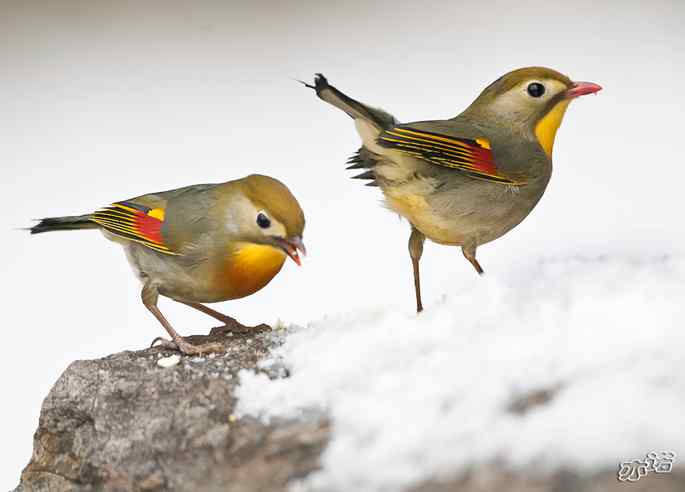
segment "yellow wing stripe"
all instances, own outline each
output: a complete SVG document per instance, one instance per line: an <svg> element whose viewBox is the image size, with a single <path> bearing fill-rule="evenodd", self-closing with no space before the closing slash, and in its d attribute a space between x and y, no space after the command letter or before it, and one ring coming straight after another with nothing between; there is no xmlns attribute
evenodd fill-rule
<svg viewBox="0 0 685 492"><path fill-rule="evenodd" d="M471 149L466 146L461 146L457 147L439 142L396 133L392 130L386 131L386 133L400 138L402 140L396 140L387 138L384 133L381 137L383 140L406 142L410 141L417 145L421 144L422 145L442 152L449 151L462 154L460 155L472 155Z"/></svg>
<svg viewBox="0 0 685 492"><path fill-rule="evenodd" d="M519 185L526 184L522 181L517 181L484 168L486 164L493 165L481 159L479 147L485 152L491 151L491 144L487 138L481 137L466 140L473 143L468 143L441 135L426 133L405 128L395 127L381 134L379 138L381 142L386 141L391 149L418 157L432 163L465 172L475 178L485 179L504 184Z"/></svg>
<svg viewBox="0 0 685 492"><path fill-rule="evenodd" d="M127 211L130 212L134 213L134 214L138 212L136 209L122 204L120 203L114 203L116 204L112 204L111 207L119 208Z"/></svg>
<svg viewBox="0 0 685 492"><path fill-rule="evenodd" d="M475 141L484 148L490 150L491 150L491 145L488 139L481 137L480 138L476 138Z"/></svg>
<svg viewBox="0 0 685 492"><path fill-rule="evenodd" d="M104 221L108 221L113 224L118 225L124 225L134 227L134 222L130 220L118 218L118 217L98 213L94 215L94 220Z"/></svg>
<svg viewBox="0 0 685 492"><path fill-rule="evenodd" d="M414 131L403 128L395 128L391 131L397 131L418 137L420 139L425 140L425 139L448 143L465 149L470 150L469 145L457 140L442 136L419 132Z"/></svg>
<svg viewBox="0 0 685 492"><path fill-rule="evenodd" d="M461 167L470 168L476 170L476 168L470 164L477 162L476 159L469 155L459 154L455 152L447 150L439 149L440 153L445 153L461 159L453 161L457 167ZM397 143L400 147L419 148L436 149L435 147L411 142L383 137L384 140ZM429 160L443 160L450 162L447 158L429 157L425 157ZM414 152L412 153L423 157L423 155L418 152ZM403 149L396 149L401 152L407 152Z"/></svg>
<svg viewBox="0 0 685 492"><path fill-rule="evenodd" d="M163 222L165 218L165 210L162 208L155 208L151 210L146 214L157 219Z"/></svg>
<svg viewBox="0 0 685 492"><path fill-rule="evenodd" d="M155 250L173 255L177 255L179 253L175 253L169 250L169 248L165 246L145 239L141 239L138 237L131 237L128 235L134 235L135 233L111 225L107 225L101 224L107 230L112 233L116 235L126 234L126 236L121 236L128 240L142 244ZM95 222L100 223L94 219L93 219Z"/></svg>
<svg viewBox="0 0 685 492"><path fill-rule="evenodd" d="M404 145L411 145L415 146L452 154L456 156L460 156L472 158L472 154L469 152L460 148L455 148L440 144L436 144L422 140L395 134L389 131L386 133L400 137L399 139L395 139L382 136L383 140L400 143Z"/></svg>
<svg viewBox="0 0 685 492"><path fill-rule="evenodd" d="M395 128L394 130L417 136L421 140L427 139L442 142L446 142L450 146L455 145L459 147L467 149L468 152L472 152L470 146L458 140L451 139L447 137L426 133L412 131L407 129L399 128ZM491 150L491 145L489 139L482 137L477 137L474 141L484 149Z"/></svg>
<svg viewBox="0 0 685 492"><path fill-rule="evenodd" d="M100 225L106 230L115 235L131 241L136 242L159 252L172 255L178 255L162 243L154 239L144 236L138 226L136 218L141 212L158 220L163 222L165 216L164 209L160 208L151 209L146 212L144 208L140 210L121 203L116 203L95 212L91 216L91 220Z"/></svg>
<svg viewBox="0 0 685 492"><path fill-rule="evenodd" d="M441 149L430 145L426 145L407 141L383 137L384 140L397 143L402 147L435 149L439 151L459 158L459 160L452 160L446 157L441 157L433 156L427 157L418 152L407 152L404 148L396 150L418 156L430 161L436 161L451 168L468 170L478 174L494 178L498 181L508 182L511 181L498 175L485 172L472 165L478 161L471 156L458 153L454 151Z"/></svg>
<svg viewBox="0 0 685 492"><path fill-rule="evenodd" d="M99 224L108 229L116 230L116 231L129 234L137 235L140 233L136 229L131 227L127 227L114 223L108 221L104 221L99 219L93 218L93 221ZM162 248L169 249L162 244L156 241L155 241L142 237L138 240L146 243L158 245Z"/></svg>
<svg viewBox="0 0 685 492"><path fill-rule="evenodd" d="M119 224L118 223L100 219L92 219L101 225L106 226L109 228L118 230L118 231L127 233L137 235L139 234L139 230L134 227L129 227ZM168 249L166 246L159 242L154 240L145 238L141 238L141 241L148 243L159 245L160 247Z"/></svg>

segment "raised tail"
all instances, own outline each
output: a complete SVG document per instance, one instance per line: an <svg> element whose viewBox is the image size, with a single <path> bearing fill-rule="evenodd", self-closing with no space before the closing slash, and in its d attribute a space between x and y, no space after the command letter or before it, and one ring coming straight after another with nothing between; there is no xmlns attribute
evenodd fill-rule
<svg viewBox="0 0 685 492"><path fill-rule="evenodd" d="M99 228L99 225L92 221L89 214L88 215L59 217L45 218L41 220L34 226L28 229L31 234L63 230L92 229Z"/></svg>
<svg viewBox="0 0 685 492"><path fill-rule="evenodd" d="M304 83L304 85L315 90L318 97L328 103L340 109L356 120L364 120L372 124L379 130L385 130L393 127L400 123L392 115L381 109L371 107L353 99L346 95L330 84L324 75L319 73L315 78L314 85Z"/></svg>
<svg viewBox="0 0 685 492"><path fill-rule="evenodd" d="M324 101L347 113L355 122L355 126L363 142L363 147L348 160L349 169L367 169L363 173L353 177L355 179L361 179L372 180L366 185L371 186L377 186L374 168L384 150L375 142L382 132L398 125L399 121L392 115L381 109L371 107L349 97L330 84L322 74L317 74L313 85L304 83L304 85L315 90L318 97Z"/></svg>

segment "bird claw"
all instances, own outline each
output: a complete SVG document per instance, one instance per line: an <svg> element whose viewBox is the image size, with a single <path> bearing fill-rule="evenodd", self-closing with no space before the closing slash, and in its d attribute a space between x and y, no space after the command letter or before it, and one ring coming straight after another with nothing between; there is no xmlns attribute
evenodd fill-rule
<svg viewBox="0 0 685 492"><path fill-rule="evenodd" d="M171 350L175 350L180 352L185 355L201 355L209 353L221 353L225 352L225 348L221 343L213 342L197 345L186 342L182 337L174 341L165 339L161 337L157 337L152 342L151 347L159 347Z"/></svg>
<svg viewBox="0 0 685 492"><path fill-rule="evenodd" d="M175 350L177 349L177 346L173 341L165 339L162 337L156 337L152 342L150 345L150 348L157 347L170 349Z"/></svg>

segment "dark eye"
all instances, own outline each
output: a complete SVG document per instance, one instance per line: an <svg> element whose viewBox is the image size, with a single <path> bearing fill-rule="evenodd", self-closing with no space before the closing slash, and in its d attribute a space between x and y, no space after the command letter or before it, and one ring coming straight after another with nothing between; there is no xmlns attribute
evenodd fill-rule
<svg viewBox="0 0 685 492"><path fill-rule="evenodd" d="M265 229L269 227L270 227L271 223L270 219L263 213L261 211L257 216L257 217L256 221L259 227Z"/></svg>
<svg viewBox="0 0 685 492"><path fill-rule="evenodd" d="M537 98L542 96L545 92L545 88L543 84L536 82L535 82L528 84L527 91L531 97Z"/></svg>

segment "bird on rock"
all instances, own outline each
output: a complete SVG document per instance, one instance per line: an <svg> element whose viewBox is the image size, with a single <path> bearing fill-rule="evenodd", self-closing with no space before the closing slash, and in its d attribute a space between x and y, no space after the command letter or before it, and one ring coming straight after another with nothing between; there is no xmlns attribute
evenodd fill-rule
<svg viewBox="0 0 685 492"><path fill-rule="evenodd" d="M266 286L281 269L287 257L301 265L300 254L307 254L302 239L305 222L304 214L297 200L283 183L269 176L251 175L244 178L217 184L199 184L173 190L149 194L114 203L93 213L77 216L46 218L28 230L33 234L59 230L100 229L109 240L122 244L129 261L142 284L142 302L164 327L172 340L158 339L164 347L177 349L184 354L198 354L223 351L220 343L192 344L179 335L157 307L159 294L196 309L224 323L227 330L250 330L235 320L204 305L249 296Z"/></svg>
<svg viewBox="0 0 685 492"><path fill-rule="evenodd" d="M555 137L569 103L579 96L598 92L602 87L591 82L575 82L559 72L544 67L527 67L507 73L486 87L465 111L452 119L422 121L403 124L387 112L358 102L332 86L322 74L317 74L313 85L304 84L316 91L319 98L345 112L352 118L363 145L348 161L349 169L365 169L354 178L371 180L367 185L380 187L387 207L408 220L411 225L409 248L413 269L417 312L422 311L419 265L426 237L436 243L461 247L464 256L480 275L484 272L476 258L476 248L500 237L516 226L530 213L544 193L552 172L552 153Z"/></svg>

